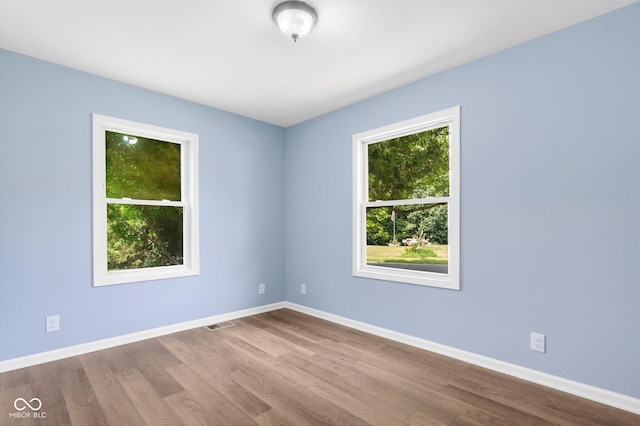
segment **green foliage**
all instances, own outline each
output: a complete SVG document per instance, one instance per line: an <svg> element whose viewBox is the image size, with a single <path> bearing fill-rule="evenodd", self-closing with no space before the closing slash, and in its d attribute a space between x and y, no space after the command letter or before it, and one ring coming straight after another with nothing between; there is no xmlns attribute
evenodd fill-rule
<svg viewBox="0 0 640 426"><path fill-rule="evenodd" d="M407 247L403 246L369 245L366 249L366 254L367 264L392 263L430 264L448 264L448 245L431 245L427 247L435 253L435 256L429 257L424 257L406 252Z"/></svg>
<svg viewBox="0 0 640 426"><path fill-rule="evenodd" d="M106 131L106 194L108 198L127 198L153 200L170 200L177 201L181 200L181 178L180 145L141 137L135 137L136 143L129 143L134 136Z"/></svg>
<svg viewBox="0 0 640 426"><path fill-rule="evenodd" d="M183 208L173 206L156 206L112 202L107 205L107 252L108 270L119 270L176 265L183 264ZM108 198L161 201L161 200L181 201L181 173L180 144L106 131L106 194Z"/></svg>
<svg viewBox="0 0 640 426"><path fill-rule="evenodd" d="M368 197L370 201L400 199L406 199L429 196L447 196L449 189L449 148L448 127L442 127L368 145L368 178L369 192Z"/></svg>
<svg viewBox="0 0 640 426"><path fill-rule="evenodd" d="M446 205L437 205L427 210L416 211L409 214L408 217L411 222L416 223L418 232L431 242L438 244L448 244L448 210Z"/></svg>
<svg viewBox="0 0 640 426"><path fill-rule="evenodd" d="M413 199L449 195L449 142L448 127L442 127L368 145L368 171L369 201ZM394 209L396 213L395 233L397 242L412 236L417 233L422 233L431 243L448 244L448 226L447 205L442 204L402 205L371 209L367 213L367 245L385 245L393 240L393 223L389 218Z"/></svg>
<svg viewBox="0 0 640 426"><path fill-rule="evenodd" d="M367 214L366 227L367 245L383 245L387 244L391 241L392 229L393 225L390 219L391 212L391 208L379 208L375 209L368 209Z"/></svg>
<svg viewBox="0 0 640 426"><path fill-rule="evenodd" d="M426 245L420 244L416 244L411 246L406 247L403 255L411 257L421 257L428 258L437 257L437 253L433 249Z"/></svg>
<svg viewBox="0 0 640 426"><path fill-rule="evenodd" d="M367 209L367 220L366 224L367 240L367 245L381 245L394 244L403 239L412 235L417 228L416 224L409 220L396 208L396 241L393 241L393 222L391 219L391 215L394 208L390 207L381 207L379 208L371 208Z"/></svg>
<svg viewBox="0 0 640 426"><path fill-rule="evenodd" d="M107 261L109 270L131 269L175 265L181 265L183 260L182 235L182 208L178 207L140 206L125 204L109 204L107 208Z"/></svg>
<svg viewBox="0 0 640 426"><path fill-rule="evenodd" d="M368 245L386 245L393 242L393 223L391 219L391 213L395 208L396 214L396 241L401 241L406 238L411 238L417 234L421 235L432 243L439 244L448 244L448 211L446 205L426 205L402 206L374 208L367 209L367 220L366 225Z"/></svg>
<svg viewBox="0 0 640 426"><path fill-rule="evenodd" d="M108 223L107 248L108 270L118 270L176 265L183 264L183 246L182 242L183 216L183 209L178 207L130 205L126 204L109 204L107 209Z"/></svg>

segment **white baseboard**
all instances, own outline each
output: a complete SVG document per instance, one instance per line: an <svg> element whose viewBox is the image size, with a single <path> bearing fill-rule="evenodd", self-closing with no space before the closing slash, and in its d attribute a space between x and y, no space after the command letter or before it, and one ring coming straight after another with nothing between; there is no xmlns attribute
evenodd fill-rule
<svg viewBox="0 0 640 426"><path fill-rule="evenodd" d="M280 309L284 307L284 302L280 302L271 304L190 321L133 333L106 339L31 355L4 361L0 361L0 373L75 356L130 343L213 324Z"/></svg>
<svg viewBox="0 0 640 426"><path fill-rule="evenodd" d="M0 373L66 358L173 333L271 311L286 308L405 344L433 352L469 363L588 399L640 415L640 399L577 382L458 349L354 320L289 302L279 302L272 304L228 313L124 335L8 360L0 362Z"/></svg>
<svg viewBox="0 0 640 426"><path fill-rule="evenodd" d="M372 325L286 301L283 307L385 338L446 356L501 373L505 374L591 400L640 415L640 399L617 393L534 370L458 349Z"/></svg>

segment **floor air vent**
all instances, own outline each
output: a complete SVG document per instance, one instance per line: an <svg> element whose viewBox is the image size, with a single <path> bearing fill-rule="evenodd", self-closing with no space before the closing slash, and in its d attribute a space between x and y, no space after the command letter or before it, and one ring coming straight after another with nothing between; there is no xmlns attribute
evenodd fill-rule
<svg viewBox="0 0 640 426"><path fill-rule="evenodd" d="M235 324L229 321L225 321L227 322L223 322L210 325L206 326L206 330L207 329L210 331L212 331L230 327L235 325Z"/></svg>

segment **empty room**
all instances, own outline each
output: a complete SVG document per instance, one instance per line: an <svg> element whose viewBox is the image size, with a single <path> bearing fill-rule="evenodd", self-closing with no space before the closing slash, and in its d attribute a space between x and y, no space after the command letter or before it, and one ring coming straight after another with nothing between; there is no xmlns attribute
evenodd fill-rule
<svg viewBox="0 0 640 426"><path fill-rule="evenodd" d="M304 425L327 424L418 425L640 425L640 194L640 3L636 0L307 0L135 0L0 0L0 425Z"/></svg>

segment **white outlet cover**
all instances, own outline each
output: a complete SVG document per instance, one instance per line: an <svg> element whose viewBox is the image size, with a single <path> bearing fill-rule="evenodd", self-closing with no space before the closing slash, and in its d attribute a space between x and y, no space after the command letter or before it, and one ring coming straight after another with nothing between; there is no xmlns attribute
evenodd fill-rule
<svg viewBox="0 0 640 426"><path fill-rule="evenodd" d="M50 332L59 331L60 327L60 319L59 315L54 315L52 316L47 316L46 319L46 332Z"/></svg>
<svg viewBox="0 0 640 426"><path fill-rule="evenodd" d="M546 336L543 334L538 333L534 332L531 332L530 347L531 350L543 353L547 352L546 351Z"/></svg>

